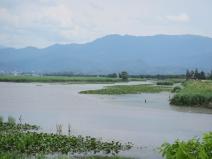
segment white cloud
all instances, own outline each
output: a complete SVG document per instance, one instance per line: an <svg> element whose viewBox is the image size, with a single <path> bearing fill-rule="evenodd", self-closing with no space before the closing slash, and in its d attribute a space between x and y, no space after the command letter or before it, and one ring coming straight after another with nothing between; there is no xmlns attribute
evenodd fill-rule
<svg viewBox="0 0 212 159"><path fill-rule="evenodd" d="M43 47L56 43L80 43L89 41L108 34L121 34L142 35L165 34L182 34L186 33L191 34L197 34L212 35L211 32L212 23L208 20L212 16L212 12L210 9L206 9L196 12L201 3L202 8L210 8L212 1L210 0L203 0L198 2L198 4L192 3L193 0L172 0L174 1L166 0L101 0L24 0L0 0L0 44L18 47L32 46ZM184 5L182 8L182 2Z"/></svg>
<svg viewBox="0 0 212 159"><path fill-rule="evenodd" d="M175 15L171 15L165 16L166 19L170 21L177 22L187 22L191 19L190 18L186 13L181 13L183 14Z"/></svg>

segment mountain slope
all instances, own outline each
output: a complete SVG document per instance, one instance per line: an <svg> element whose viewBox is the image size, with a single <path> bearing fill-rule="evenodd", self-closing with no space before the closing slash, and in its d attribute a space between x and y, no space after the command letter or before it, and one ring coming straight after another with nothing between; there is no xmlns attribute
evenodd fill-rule
<svg viewBox="0 0 212 159"><path fill-rule="evenodd" d="M212 38L190 35L167 35L145 36L131 36L109 35L89 43L81 44L75 44L61 45L57 44L43 49L39 49L31 47L21 49L7 48L0 49L0 71L12 71L29 72L33 71L38 72L53 72L68 71L76 73L95 74L103 74L122 71L122 70L126 70L132 74L136 74L140 73L145 74L153 74L158 73L162 74L175 73L184 73L187 68L199 68L208 71L212 69Z"/></svg>

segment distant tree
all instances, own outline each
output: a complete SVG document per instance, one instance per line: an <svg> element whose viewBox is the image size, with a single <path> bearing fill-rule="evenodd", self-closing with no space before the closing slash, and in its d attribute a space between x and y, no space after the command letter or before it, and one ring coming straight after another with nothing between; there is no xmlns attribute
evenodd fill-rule
<svg viewBox="0 0 212 159"><path fill-rule="evenodd" d="M203 79L202 80L206 79L206 76L204 71L201 71L199 74L199 79Z"/></svg>
<svg viewBox="0 0 212 159"><path fill-rule="evenodd" d="M198 69L195 69L194 74L194 79L197 79L195 80L199 79L199 74Z"/></svg>
<svg viewBox="0 0 212 159"><path fill-rule="evenodd" d="M118 75L122 78L122 80L127 81L128 79L128 73L126 71L122 71L124 72L120 72L122 73Z"/></svg>
<svg viewBox="0 0 212 159"><path fill-rule="evenodd" d="M117 78L117 74L115 73L111 74L109 74L106 76L113 78Z"/></svg>
<svg viewBox="0 0 212 159"><path fill-rule="evenodd" d="M187 70L186 73L186 80L192 79L191 78L191 74L189 70Z"/></svg>
<svg viewBox="0 0 212 159"><path fill-rule="evenodd" d="M195 73L192 69L190 72L190 79L195 79Z"/></svg>
<svg viewBox="0 0 212 159"><path fill-rule="evenodd" d="M212 81L212 69L211 72L209 74L209 79L211 79Z"/></svg>

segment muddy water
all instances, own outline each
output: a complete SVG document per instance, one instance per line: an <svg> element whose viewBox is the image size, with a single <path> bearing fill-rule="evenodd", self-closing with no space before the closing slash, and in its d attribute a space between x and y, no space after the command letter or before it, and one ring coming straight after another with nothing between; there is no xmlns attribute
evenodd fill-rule
<svg viewBox="0 0 212 159"><path fill-rule="evenodd" d="M165 141L172 142L175 138L186 139L196 136L200 136L203 132L212 131L212 110L202 108L178 107L170 106L168 100L171 94L165 92L157 94L148 94L148 93L132 95L108 95L85 95L77 93L82 90L95 89L101 88L107 84L87 84L79 85L75 84L71 85L63 84L10 83L0 83L0 114L6 118L8 115L12 115L18 118L18 116L22 115L24 121L41 125L44 131L51 132L55 132L55 125L59 123L63 124L64 132L66 134L66 129L69 123L71 124L73 134L89 135L106 139L115 139L125 142L129 141L135 144L136 148L128 152L122 154L141 158L160 159L160 155L153 150ZM141 82L135 82L127 84L137 84ZM144 85L150 82L142 82ZM138 148L142 145L143 149Z"/></svg>

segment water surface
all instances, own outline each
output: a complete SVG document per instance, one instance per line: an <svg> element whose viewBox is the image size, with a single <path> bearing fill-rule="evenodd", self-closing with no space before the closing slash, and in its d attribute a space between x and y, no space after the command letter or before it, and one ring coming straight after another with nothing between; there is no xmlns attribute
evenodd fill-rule
<svg viewBox="0 0 212 159"><path fill-rule="evenodd" d="M143 146L143 149L136 148L129 152L122 153L125 155L129 155L141 158L157 159L161 158L159 154L152 150L157 147L165 141L173 142L176 138L183 139L188 139L194 136L200 136L203 132L212 131L212 110L203 108L180 107L170 106L168 100L172 95L167 92L152 94L147 93L131 95L94 95L78 94L79 91L91 89L98 89L110 84L85 84L81 85L77 84L47 84L25 83L4 83L0 83L0 111L6 118L9 114L17 117L21 115L23 116L24 121L41 125L44 131L51 132L55 132L55 124L63 124L64 132L65 134L69 123L71 124L73 134L89 135L106 139L115 139L124 142L131 141L138 147ZM125 84L137 84L141 82L132 82L134 83L122 83ZM142 82L144 84L152 83L148 81L149 82ZM144 102L146 98L147 103Z"/></svg>

